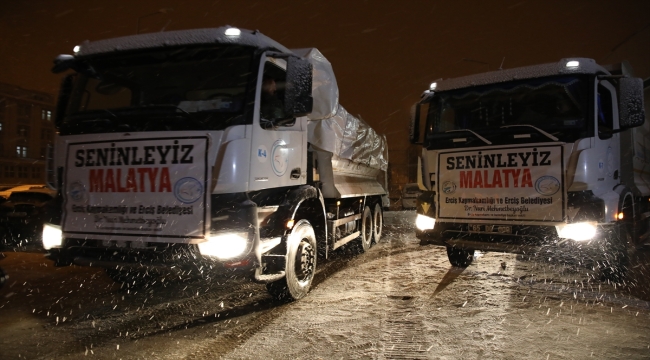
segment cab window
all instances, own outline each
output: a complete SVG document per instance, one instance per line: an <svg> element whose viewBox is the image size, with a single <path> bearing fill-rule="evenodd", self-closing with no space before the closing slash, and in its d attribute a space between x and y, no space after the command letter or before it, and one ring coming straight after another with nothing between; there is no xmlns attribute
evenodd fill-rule
<svg viewBox="0 0 650 360"><path fill-rule="evenodd" d="M597 100L597 110L598 134L600 139L610 138L614 129L612 100L613 94L602 82L598 84Z"/></svg>
<svg viewBox="0 0 650 360"><path fill-rule="evenodd" d="M280 59L270 59L265 64L262 76L260 100L260 123L263 128L268 129L283 126L293 126L295 122L295 118L289 116L285 113L283 100L284 98L286 79L286 72L282 67L284 60Z"/></svg>

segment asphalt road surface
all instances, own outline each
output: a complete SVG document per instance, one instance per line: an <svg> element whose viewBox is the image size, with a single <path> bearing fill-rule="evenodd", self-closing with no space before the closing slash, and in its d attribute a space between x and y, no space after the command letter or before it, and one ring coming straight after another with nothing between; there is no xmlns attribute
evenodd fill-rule
<svg viewBox="0 0 650 360"><path fill-rule="evenodd" d="M251 283L235 276L206 276L184 279L159 279L138 289L124 289L112 282L101 269L76 267L56 268L36 250L16 252L8 249L0 264L10 278L0 292L0 359L57 359L80 358L115 359L394 359L554 359L605 358L650 359L650 301L647 271L649 257L642 250L625 284L618 285L596 280L584 268L539 259L525 260L513 254L481 253L466 270L449 266L444 248L419 245L413 234L413 212L393 212L386 215L384 238L367 253L359 255L348 249L337 251L329 260L318 263L319 271L310 295L298 302L280 303L272 300L262 285Z"/></svg>

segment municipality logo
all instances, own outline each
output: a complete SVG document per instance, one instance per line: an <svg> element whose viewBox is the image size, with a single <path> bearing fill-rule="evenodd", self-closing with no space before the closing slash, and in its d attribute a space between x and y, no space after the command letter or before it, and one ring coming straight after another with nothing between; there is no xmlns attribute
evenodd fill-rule
<svg viewBox="0 0 650 360"><path fill-rule="evenodd" d="M538 193L542 195L549 196L553 195L559 191L560 187L560 183L558 179L552 176L540 176L535 183L535 189Z"/></svg>
<svg viewBox="0 0 650 360"><path fill-rule="evenodd" d="M70 185L68 194L69 193L70 197L73 201L78 202L84 201L84 200L86 196L86 190L84 184L78 181L75 181Z"/></svg>
<svg viewBox="0 0 650 360"><path fill-rule="evenodd" d="M177 181L174 187L174 194L178 200L186 204L191 204L198 200L203 194L203 187L201 183L196 179L191 177L186 177Z"/></svg>
<svg viewBox="0 0 650 360"><path fill-rule="evenodd" d="M454 182L450 181L447 181L443 183L442 188L442 192L446 194L453 194L456 190L456 185Z"/></svg>

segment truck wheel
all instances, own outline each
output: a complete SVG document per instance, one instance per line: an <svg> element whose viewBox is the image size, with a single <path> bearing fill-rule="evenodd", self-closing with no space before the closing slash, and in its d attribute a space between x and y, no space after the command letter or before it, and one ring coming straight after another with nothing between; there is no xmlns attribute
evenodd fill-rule
<svg viewBox="0 0 650 360"><path fill-rule="evenodd" d="M605 239L604 249L602 250L603 258L597 261L598 267L603 278L618 283L624 280L630 260L628 250L631 243L632 245L631 233L629 228L629 224L621 223L616 226L614 230L608 233Z"/></svg>
<svg viewBox="0 0 650 360"><path fill-rule="evenodd" d="M373 224L372 213L369 207L365 206L362 216L361 221L361 234L360 238L361 246L361 252L365 252L369 250L371 246L372 242L373 232Z"/></svg>
<svg viewBox="0 0 650 360"><path fill-rule="evenodd" d="M474 256L475 250L466 250L448 246L447 251L448 259L452 266L461 267L467 267L472 263Z"/></svg>
<svg viewBox="0 0 650 360"><path fill-rule="evenodd" d="M309 291L316 271L317 253L317 246L315 233L310 223L306 220L300 220L294 227L287 241L287 252L286 259L285 278L275 282L267 284L267 289L272 296L279 300L298 300L306 296Z"/></svg>
<svg viewBox="0 0 650 360"><path fill-rule="evenodd" d="M373 215L373 237L374 243L378 243L381 239L382 232L383 226L383 212L381 207L380 204L376 204L374 208Z"/></svg>

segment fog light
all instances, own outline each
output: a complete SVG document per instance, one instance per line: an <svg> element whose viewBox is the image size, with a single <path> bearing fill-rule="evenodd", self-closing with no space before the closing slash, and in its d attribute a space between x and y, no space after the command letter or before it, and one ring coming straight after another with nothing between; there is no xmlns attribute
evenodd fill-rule
<svg viewBox="0 0 650 360"><path fill-rule="evenodd" d="M61 226L51 225L53 224L44 224L42 236L43 247L46 251L53 248L57 248L62 246L62 233Z"/></svg>
<svg viewBox="0 0 650 360"><path fill-rule="evenodd" d="M571 239L577 241L583 241L592 239L596 235L597 225L595 222L588 223L586 222L584 223L565 224L556 226L556 229L559 237Z"/></svg>
<svg viewBox="0 0 650 360"><path fill-rule="evenodd" d="M416 227L420 230L430 230L434 228L435 224L435 219L421 214L418 214L416 218Z"/></svg>
<svg viewBox="0 0 650 360"><path fill-rule="evenodd" d="M232 233L212 234L205 242L197 244L201 255L215 257L222 260L232 259L243 255L249 246L249 236L248 232L243 232L239 233Z"/></svg>

